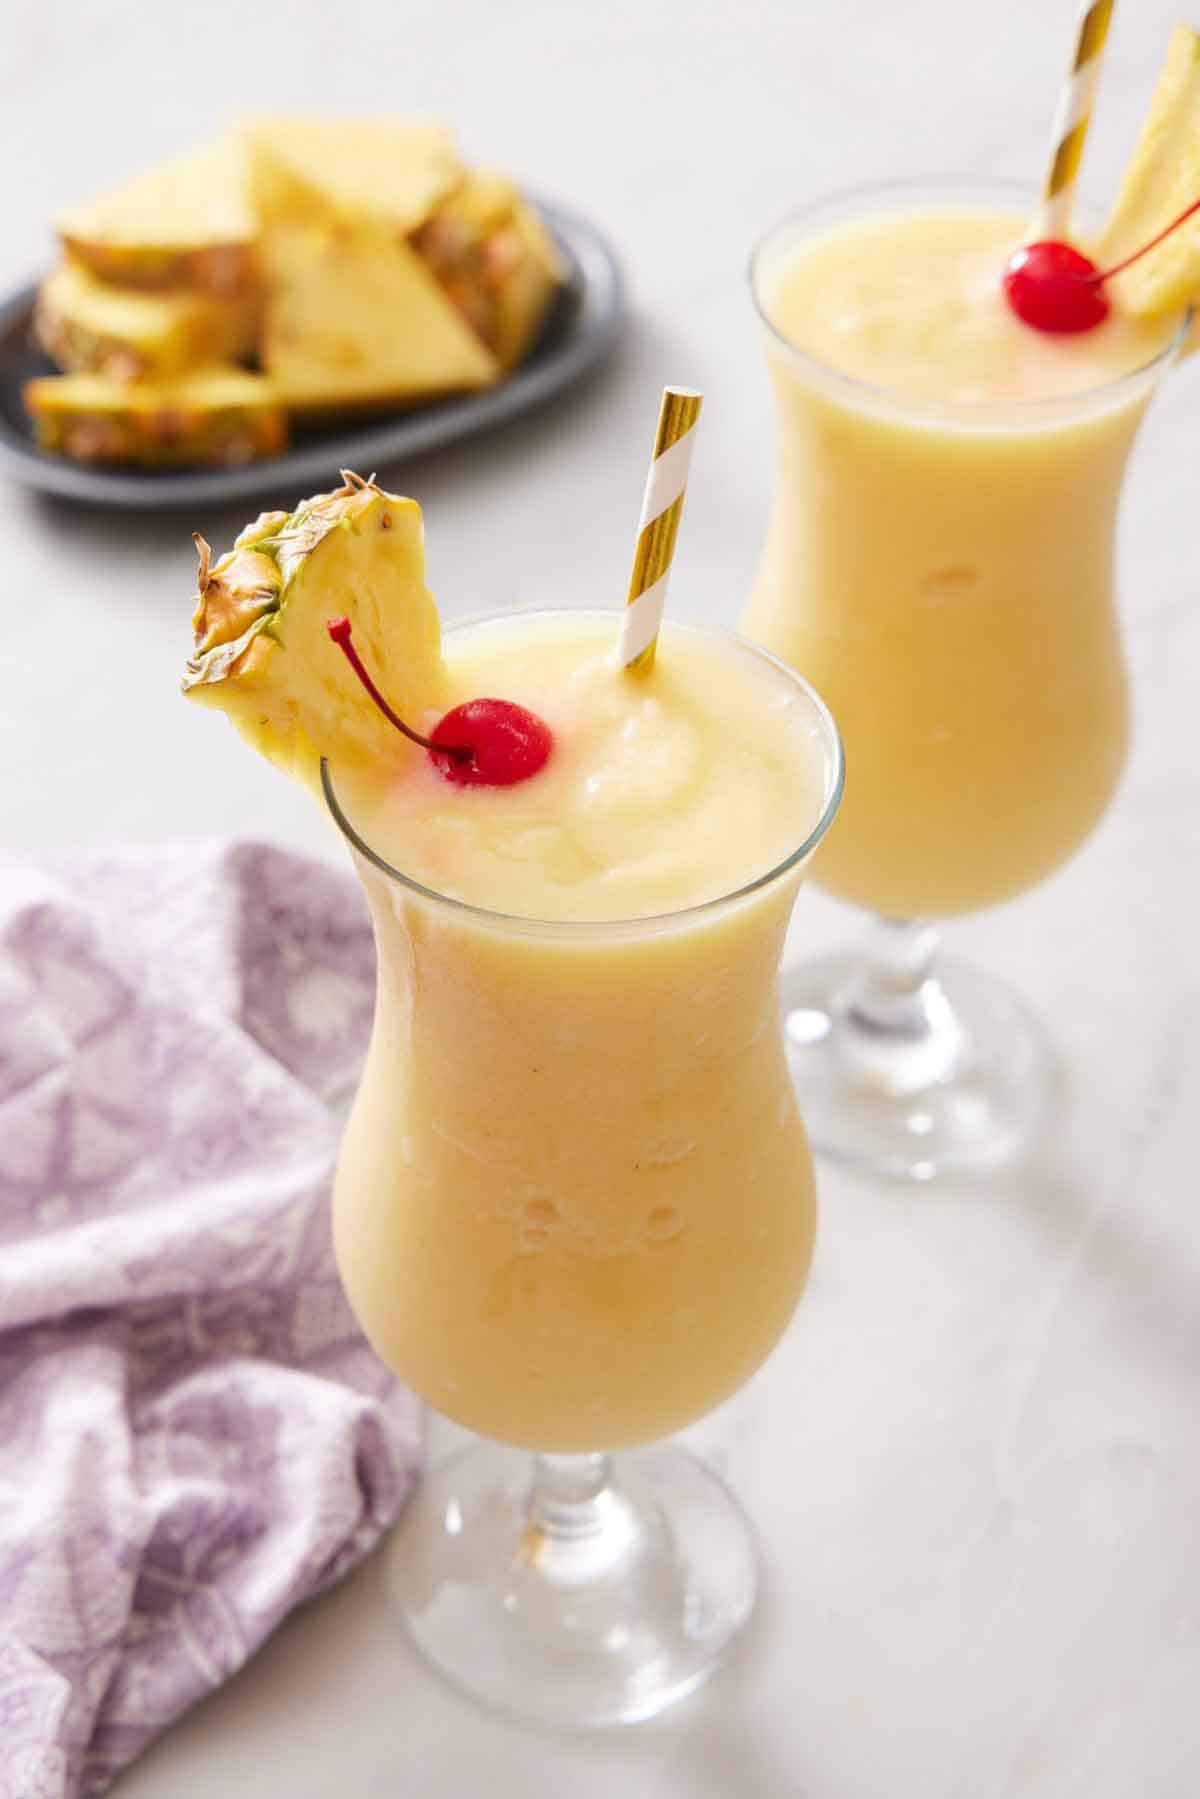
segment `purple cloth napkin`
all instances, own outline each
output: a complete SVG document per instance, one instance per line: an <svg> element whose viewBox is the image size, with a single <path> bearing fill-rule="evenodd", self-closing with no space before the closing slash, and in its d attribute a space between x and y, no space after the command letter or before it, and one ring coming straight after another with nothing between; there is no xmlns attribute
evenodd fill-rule
<svg viewBox="0 0 1200 1799"><path fill-rule="evenodd" d="M374 963L366 912L351 878L261 844L248 842L0 864L0 1794L5 1799L68 1799L98 1792L173 1718L239 1668L291 1608L347 1572L394 1519L413 1479L420 1443L418 1404L390 1380L358 1335L333 1267L326 1203L342 1103L353 1088L370 1021Z"/></svg>

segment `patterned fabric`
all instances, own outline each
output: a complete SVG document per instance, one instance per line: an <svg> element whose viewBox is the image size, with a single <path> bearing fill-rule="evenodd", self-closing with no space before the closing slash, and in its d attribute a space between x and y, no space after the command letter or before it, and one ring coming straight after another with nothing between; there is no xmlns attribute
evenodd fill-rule
<svg viewBox="0 0 1200 1799"><path fill-rule="evenodd" d="M237 1669L292 1607L346 1573L394 1519L411 1482L420 1444L417 1402L391 1382L357 1334L333 1264L326 1203L342 1104L353 1088L370 1020L374 964L366 913L351 879L257 843L0 865L0 1794L5 1799L66 1799L95 1794L173 1718Z"/></svg>

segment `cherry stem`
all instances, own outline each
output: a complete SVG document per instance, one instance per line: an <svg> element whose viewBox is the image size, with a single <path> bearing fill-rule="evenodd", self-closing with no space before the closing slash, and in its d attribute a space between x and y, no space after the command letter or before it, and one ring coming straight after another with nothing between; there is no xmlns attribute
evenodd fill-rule
<svg viewBox="0 0 1200 1799"><path fill-rule="evenodd" d="M1200 196L1155 236L1135 252L1120 262L1104 271L1085 277L1088 283L1099 284L1122 272L1154 248L1190 217L1200 210Z"/></svg>
<svg viewBox="0 0 1200 1799"><path fill-rule="evenodd" d="M457 761L466 762L473 758L474 752L469 746L440 744L412 729L392 708L380 692L352 642L352 628L348 617L343 616L326 622L328 635L345 656L358 679L376 706L394 727L412 742L428 751L446 755Z"/></svg>

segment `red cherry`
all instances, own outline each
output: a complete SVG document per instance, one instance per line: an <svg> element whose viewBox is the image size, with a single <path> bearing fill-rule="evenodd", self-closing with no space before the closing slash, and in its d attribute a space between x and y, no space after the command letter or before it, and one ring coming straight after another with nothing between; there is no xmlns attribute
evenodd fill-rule
<svg viewBox="0 0 1200 1799"><path fill-rule="evenodd" d="M553 744L553 736L545 722L524 707L507 700L483 697L456 706L441 719L431 734L431 759L445 778L454 784L508 786L536 775L549 757Z"/></svg>
<svg viewBox="0 0 1200 1799"><path fill-rule="evenodd" d="M1007 262L1003 279L1004 292L1012 309L1023 322L1045 333L1072 334L1090 330L1107 318L1110 307L1101 285L1104 277L1090 259L1066 243L1046 240L1020 247Z"/></svg>
<svg viewBox="0 0 1200 1799"><path fill-rule="evenodd" d="M1026 323L1046 333L1067 334L1088 331L1103 321L1110 309L1102 284L1143 257L1200 210L1199 197L1138 250L1102 272L1091 260L1065 242L1043 240L1017 249L1006 266L1002 284L1011 308Z"/></svg>
<svg viewBox="0 0 1200 1799"><path fill-rule="evenodd" d="M350 619L342 617L327 621L327 634L342 652L374 704L397 730L428 751L430 758L446 779L459 785L511 785L535 775L545 763L554 744L550 728L534 714L513 702L485 697L463 703L446 714L429 737L419 734L400 718L380 692L353 644Z"/></svg>

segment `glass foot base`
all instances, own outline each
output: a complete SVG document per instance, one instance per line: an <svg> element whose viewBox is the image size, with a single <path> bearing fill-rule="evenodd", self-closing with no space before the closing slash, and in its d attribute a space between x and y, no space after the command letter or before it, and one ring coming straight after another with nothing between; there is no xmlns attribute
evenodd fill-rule
<svg viewBox="0 0 1200 1799"><path fill-rule="evenodd" d="M1007 986L968 967L939 959L937 979L908 1028L890 1028L855 1006L860 958L837 954L784 972L783 999L787 1052L808 1134L816 1148L851 1165L894 1177L927 1182L942 1174L987 1172L1012 1164L1029 1152L1045 1123L1058 1078L1054 1056L1034 1019Z"/></svg>
<svg viewBox="0 0 1200 1799"><path fill-rule="evenodd" d="M679 1447L654 1448L619 1458L615 1481L586 1506L531 1516L531 1456L485 1443L460 1453L423 1481L386 1553L388 1587L421 1654L453 1685L493 1711L555 1729L607 1726L649 1718L694 1689L708 1676L753 1607L758 1561L749 1526L736 1501L713 1473Z"/></svg>

